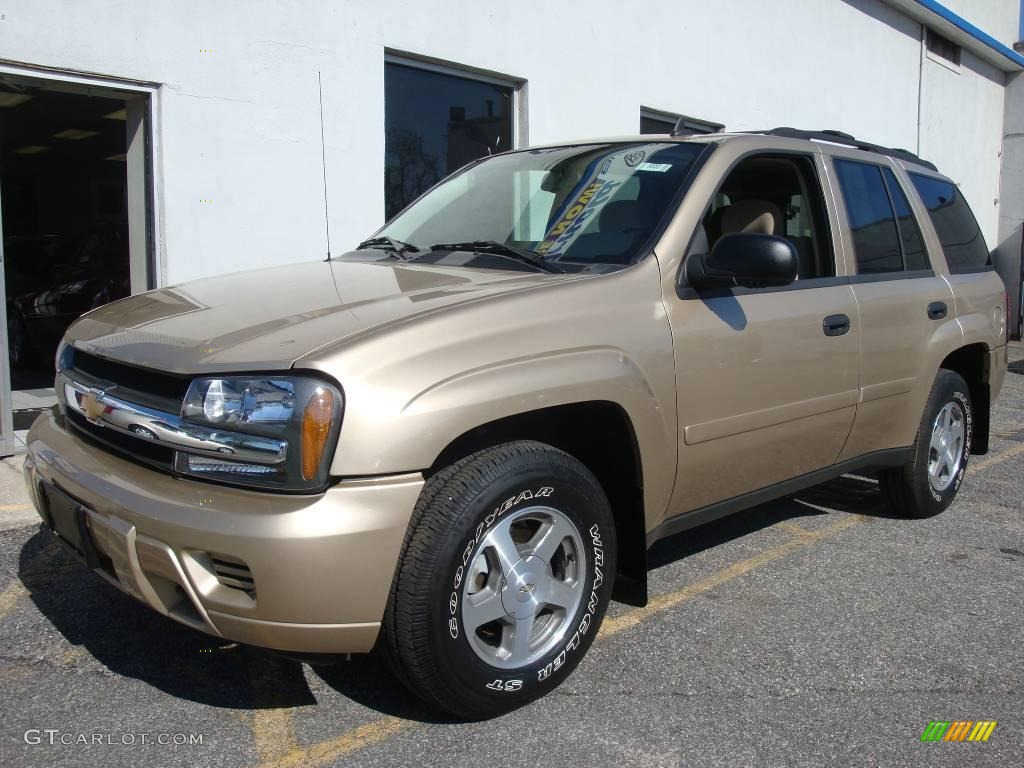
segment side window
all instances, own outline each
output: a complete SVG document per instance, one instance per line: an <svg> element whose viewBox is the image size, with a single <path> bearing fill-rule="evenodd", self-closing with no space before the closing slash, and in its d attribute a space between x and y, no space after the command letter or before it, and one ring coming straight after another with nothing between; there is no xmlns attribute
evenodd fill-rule
<svg viewBox="0 0 1024 768"><path fill-rule="evenodd" d="M903 263L899 232L880 167L872 164L836 159L834 162L839 183L846 205L857 264L857 274L873 274L903 271Z"/></svg>
<svg viewBox="0 0 1024 768"><path fill-rule="evenodd" d="M905 269L909 271L914 270L926 270L931 268L927 254L924 246L920 228L912 212L908 201L893 172L890 168L883 168L883 173L896 215L903 253Z"/></svg>
<svg viewBox="0 0 1024 768"><path fill-rule="evenodd" d="M942 247L950 272L959 273L983 270L991 266L991 258L978 224L964 198L955 185L946 181L916 174L910 174L910 178L928 211Z"/></svg>
<svg viewBox="0 0 1024 768"><path fill-rule="evenodd" d="M740 161L730 172L708 206L702 223L711 249L721 236L741 232L772 234L786 238L795 246L799 261L798 281L835 275L835 263L827 217L820 183L811 157L787 155L756 155Z"/></svg>

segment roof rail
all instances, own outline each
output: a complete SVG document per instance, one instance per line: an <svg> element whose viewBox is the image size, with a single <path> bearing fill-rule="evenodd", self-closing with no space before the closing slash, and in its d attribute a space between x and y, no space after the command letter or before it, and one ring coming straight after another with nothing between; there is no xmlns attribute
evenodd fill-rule
<svg viewBox="0 0 1024 768"><path fill-rule="evenodd" d="M891 148L859 140L847 133L830 129L815 131L803 130L790 127L779 127L768 130L746 131L750 133L800 139L822 141L885 155L916 164L937 171L936 165L921 158L908 150L899 148Z"/></svg>

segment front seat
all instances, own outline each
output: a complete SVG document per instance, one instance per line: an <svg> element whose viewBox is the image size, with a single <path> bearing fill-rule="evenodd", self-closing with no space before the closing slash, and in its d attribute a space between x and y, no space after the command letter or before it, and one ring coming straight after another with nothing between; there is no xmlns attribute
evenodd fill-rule
<svg viewBox="0 0 1024 768"><path fill-rule="evenodd" d="M781 227L782 219L781 209L770 201L755 199L736 200L723 209L721 235L741 233L778 235Z"/></svg>
<svg viewBox="0 0 1024 768"><path fill-rule="evenodd" d="M779 207L770 201L755 199L737 200L722 210L722 234L744 233L781 235L783 218ZM813 240L809 237L785 237L794 247L798 257L798 279L808 279L817 275L817 268L814 251Z"/></svg>

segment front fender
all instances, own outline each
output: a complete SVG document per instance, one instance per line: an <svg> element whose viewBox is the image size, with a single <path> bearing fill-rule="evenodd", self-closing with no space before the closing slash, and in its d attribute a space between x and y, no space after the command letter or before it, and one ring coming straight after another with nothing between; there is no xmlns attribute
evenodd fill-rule
<svg viewBox="0 0 1024 768"><path fill-rule="evenodd" d="M676 467L676 424L674 367L669 329L660 294L660 278L654 258L621 273L596 277L489 300L392 327L350 341L327 355L295 366L322 368L342 383L346 408L331 475L349 477L424 470L430 468L448 445L472 429L497 420L562 405L600 401L618 405L631 421L641 455L646 515L661 514L668 503Z"/></svg>

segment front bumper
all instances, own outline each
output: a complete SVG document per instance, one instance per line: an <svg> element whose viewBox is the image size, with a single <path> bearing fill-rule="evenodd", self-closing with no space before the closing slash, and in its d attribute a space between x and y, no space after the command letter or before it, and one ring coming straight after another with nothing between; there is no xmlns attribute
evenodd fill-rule
<svg viewBox="0 0 1024 768"><path fill-rule="evenodd" d="M68 431L60 415L50 412L38 418L29 433L24 472L32 499L44 522L53 522L49 507L60 492L77 502L98 574L162 614L210 634L235 641L292 652L315 653L366 652L375 644L400 550L424 478L414 474L341 482L317 496L296 496L230 488L169 476L114 456Z"/></svg>

